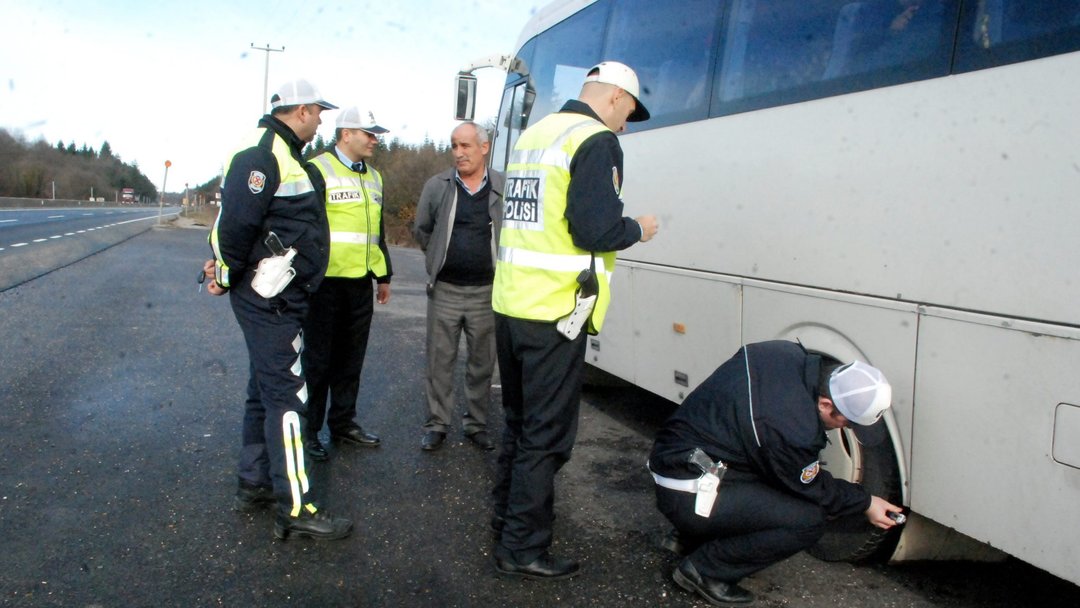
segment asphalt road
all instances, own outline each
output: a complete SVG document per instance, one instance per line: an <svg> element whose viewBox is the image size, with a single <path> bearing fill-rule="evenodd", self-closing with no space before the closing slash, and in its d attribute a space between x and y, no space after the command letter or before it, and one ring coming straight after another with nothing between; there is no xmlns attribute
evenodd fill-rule
<svg viewBox="0 0 1080 608"><path fill-rule="evenodd" d="M495 456L472 447L455 431L442 450L429 454L418 449L424 415L422 377L425 300L420 252L395 248L392 302L377 308L360 397L361 423L383 437L380 449L341 448L325 463L313 463L313 481L328 509L354 518L354 535L340 542L274 541L270 512L242 516L231 510L247 362L241 334L224 299L198 292L194 278L208 253L205 230L166 228L147 231L94 255L0 293L0 447L0 606L495 606L538 607L561 606L703 606L669 581L675 558L654 547L666 524L653 507L651 481L643 467L655 429L669 411L662 401L631 389L590 389L586 392L575 455L557 479L555 552L583 560L583 575L564 582L537 582L501 578L492 570L488 499ZM1019 562L857 567L797 556L744 581L759 596L758 607L992 607L1080 605L1080 589ZM492 417L500 418L497 392Z"/></svg>
<svg viewBox="0 0 1080 608"><path fill-rule="evenodd" d="M161 209L148 207L74 207L68 208L0 209L0 291L9 288L75 262L151 228L159 218L170 219L178 213L178 208Z"/></svg>

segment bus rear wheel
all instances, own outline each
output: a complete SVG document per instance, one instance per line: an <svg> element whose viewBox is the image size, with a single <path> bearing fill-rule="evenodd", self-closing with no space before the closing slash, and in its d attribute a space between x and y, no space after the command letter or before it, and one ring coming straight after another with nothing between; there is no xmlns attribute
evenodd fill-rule
<svg viewBox="0 0 1080 608"><path fill-rule="evenodd" d="M898 505L902 504L902 492L898 459L893 443L888 438L874 445L859 444L851 428L830 432L831 446L822 453L822 465L835 477L861 484L872 494ZM885 531L870 524L863 512L827 521L825 534L817 544L809 549L808 553L821 560L860 563L885 561L892 555L899 540L901 527Z"/></svg>

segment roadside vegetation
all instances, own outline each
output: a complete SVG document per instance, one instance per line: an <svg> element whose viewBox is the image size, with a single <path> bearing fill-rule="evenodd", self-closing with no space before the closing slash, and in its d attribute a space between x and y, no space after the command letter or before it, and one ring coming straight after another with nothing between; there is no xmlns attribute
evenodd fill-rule
<svg viewBox="0 0 1080 608"><path fill-rule="evenodd" d="M136 162L126 163L114 152L106 140L97 150L84 143L78 148L74 142L50 144L42 139L31 143L0 128L0 197L51 198L70 200L89 200L91 196L112 202L118 200L121 188L134 188L137 201L156 201L158 193L155 186L140 170Z"/></svg>

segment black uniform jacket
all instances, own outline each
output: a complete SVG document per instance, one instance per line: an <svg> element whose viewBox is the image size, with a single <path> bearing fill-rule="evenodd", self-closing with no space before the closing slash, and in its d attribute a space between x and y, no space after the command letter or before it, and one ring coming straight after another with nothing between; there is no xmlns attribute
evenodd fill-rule
<svg viewBox="0 0 1080 608"><path fill-rule="evenodd" d="M699 470L687 464L688 454L698 446L713 459L725 462L734 471L749 472L773 486L821 505L828 516L838 516L862 511L869 507L870 495L862 486L834 478L818 466L818 455L828 441L817 408L817 384L821 358L806 351L800 344L786 341L773 341L746 345L690 394L658 433L650 459L650 466L653 471L667 477L687 479L698 476Z"/></svg>
<svg viewBox="0 0 1080 608"><path fill-rule="evenodd" d="M257 145L237 152L232 159L222 187L222 205L218 222L219 245L224 261L230 266L230 283L235 285L255 270L260 260L272 254L263 242L270 231L275 232L285 247L294 247L298 253L292 264L297 274L292 284L314 293L325 274L329 258L329 229L325 209L325 182L317 169L302 159L301 152L304 144L287 125L267 114L259 122L259 127L266 127L265 134ZM285 198L275 196L281 177L277 162L271 150L275 134L288 143L291 154L304 168L314 187L314 191ZM265 175L265 183L257 193L252 191L248 180L254 171Z"/></svg>

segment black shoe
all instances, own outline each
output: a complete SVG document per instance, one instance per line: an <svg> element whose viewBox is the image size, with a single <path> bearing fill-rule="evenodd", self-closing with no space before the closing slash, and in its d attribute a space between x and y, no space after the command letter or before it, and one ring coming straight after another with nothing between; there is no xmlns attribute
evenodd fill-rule
<svg viewBox="0 0 1080 608"><path fill-rule="evenodd" d="M252 486L241 483L238 488L234 501L234 510L240 512L249 513L266 507L275 503L275 498L272 488L265 486Z"/></svg>
<svg viewBox="0 0 1080 608"><path fill-rule="evenodd" d="M683 541L677 529L672 529L657 542L660 548L680 556L685 557L691 552Z"/></svg>
<svg viewBox="0 0 1080 608"><path fill-rule="evenodd" d="M483 450L488 451L494 450L494 444L490 437L489 432L482 430L469 434L466 436L474 445Z"/></svg>
<svg viewBox="0 0 1080 608"><path fill-rule="evenodd" d="M313 514L302 509L300 517L292 517L279 511L274 525L274 536L281 540L285 540L291 535L302 537L307 537L319 540L333 540L345 538L352 532L352 521L346 518L335 518L320 510Z"/></svg>
<svg viewBox="0 0 1080 608"><path fill-rule="evenodd" d="M507 575L538 580L559 580L579 575L580 567L579 563L568 559L557 558L546 552L529 564L520 566L511 560L496 558L495 567L498 572Z"/></svg>
<svg viewBox="0 0 1080 608"><path fill-rule="evenodd" d="M427 431L422 438L421 446L424 451L433 451L439 449L442 445L446 436L446 432L434 431Z"/></svg>
<svg viewBox="0 0 1080 608"><path fill-rule="evenodd" d="M736 583L729 583L708 578L700 575L689 559L684 559L673 572L673 579L676 584L688 591L695 592L711 604L715 606L725 606L733 604L750 604L754 599L754 595L749 591L741 587Z"/></svg>
<svg viewBox="0 0 1080 608"><path fill-rule="evenodd" d="M331 433L332 440L337 440L359 446L366 447L378 447L381 443L380 438L372 433L366 432L361 426L353 426L340 433Z"/></svg>
<svg viewBox="0 0 1080 608"><path fill-rule="evenodd" d="M312 437L304 440L304 448L306 453L315 461L325 461L328 459L329 455L325 448L317 438Z"/></svg>

